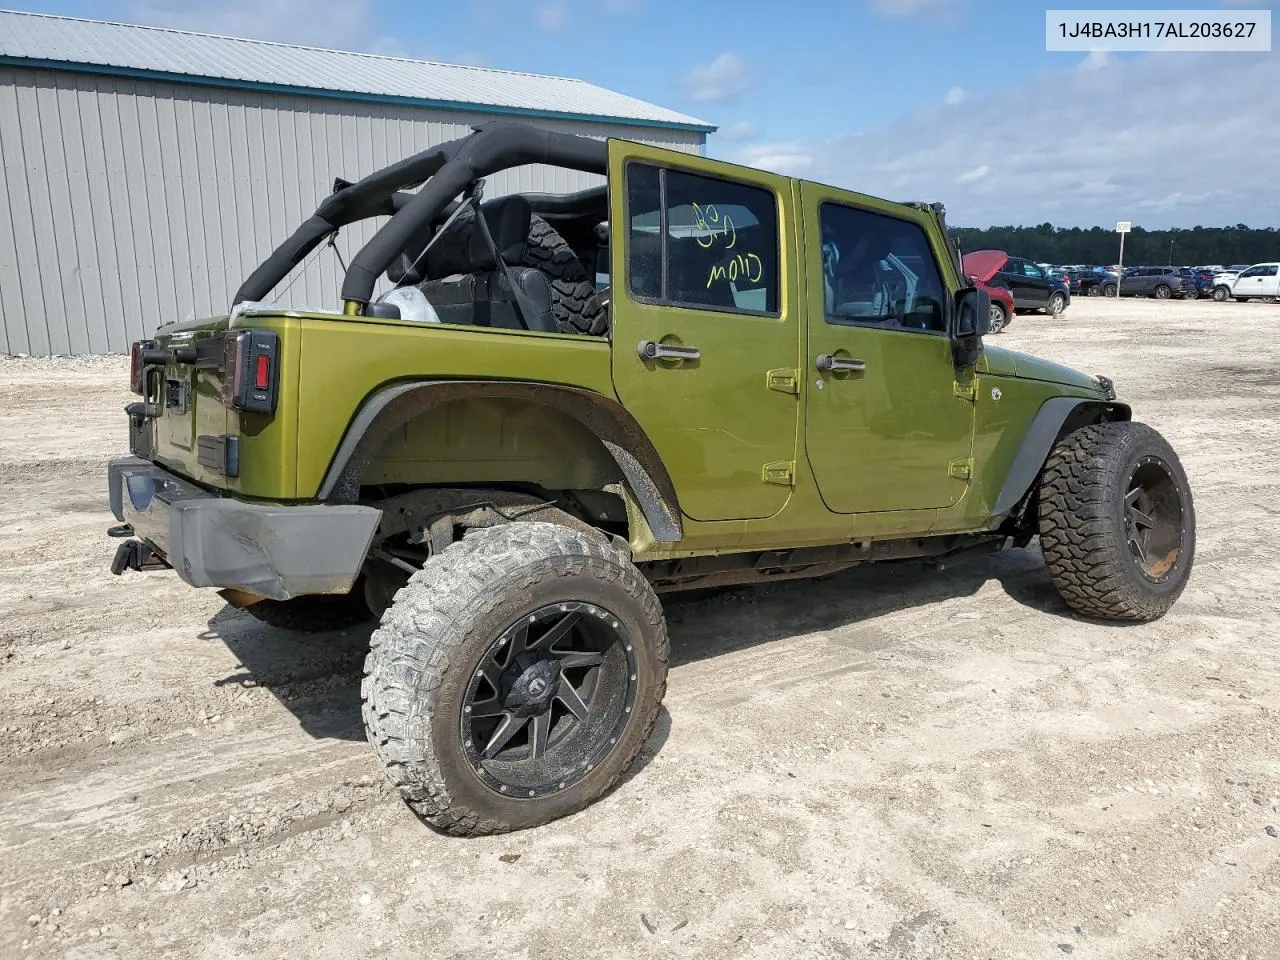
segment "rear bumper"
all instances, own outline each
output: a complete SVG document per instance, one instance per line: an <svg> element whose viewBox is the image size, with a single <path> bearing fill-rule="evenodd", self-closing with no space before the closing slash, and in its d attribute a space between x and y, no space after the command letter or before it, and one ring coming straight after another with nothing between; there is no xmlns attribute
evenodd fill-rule
<svg viewBox="0 0 1280 960"><path fill-rule="evenodd" d="M109 496L112 512L191 586L231 587L278 601L307 594L340 594L350 591L361 569L382 512L372 507L350 504L283 505L250 503L215 495L138 457L113 460L108 469Z"/></svg>

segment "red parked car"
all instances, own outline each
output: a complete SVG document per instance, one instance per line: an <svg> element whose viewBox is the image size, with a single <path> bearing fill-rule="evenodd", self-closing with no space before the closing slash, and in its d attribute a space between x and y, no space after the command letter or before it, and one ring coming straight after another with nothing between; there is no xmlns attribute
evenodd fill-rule
<svg viewBox="0 0 1280 960"><path fill-rule="evenodd" d="M1007 255L999 251L978 251L964 256L962 260L964 271L969 280L989 294L991 304L990 333L999 333L1011 322L1014 315L1014 300L1011 291L1003 286L994 286L989 283L1007 261Z"/></svg>

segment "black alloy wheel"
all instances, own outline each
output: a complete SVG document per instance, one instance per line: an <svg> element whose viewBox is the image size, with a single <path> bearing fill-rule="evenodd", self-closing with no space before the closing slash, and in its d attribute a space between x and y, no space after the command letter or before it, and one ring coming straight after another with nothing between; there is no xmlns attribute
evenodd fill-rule
<svg viewBox="0 0 1280 960"><path fill-rule="evenodd" d="M546 605L510 625L492 644L474 673L465 693L460 730L466 755L477 776L491 789L511 797L537 797L557 793L579 782L616 744L636 701L636 653L620 631L617 616L601 607L579 601Z"/></svg>
<svg viewBox="0 0 1280 960"><path fill-rule="evenodd" d="M1164 582L1180 555L1183 538L1184 511L1180 491L1170 468L1160 457L1146 456L1138 461L1130 478L1124 500L1124 519L1130 554L1143 576L1155 583Z"/></svg>

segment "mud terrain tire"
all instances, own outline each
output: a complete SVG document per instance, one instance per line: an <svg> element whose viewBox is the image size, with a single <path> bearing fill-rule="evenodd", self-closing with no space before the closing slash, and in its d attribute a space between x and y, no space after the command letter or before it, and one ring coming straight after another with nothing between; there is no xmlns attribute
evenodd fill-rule
<svg viewBox="0 0 1280 960"><path fill-rule="evenodd" d="M1166 613L1186 585L1194 561L1195 524L1192 500L1186 476L1171 446L1153 429L1138 422L1110 422L1082 427L1060 440L1042 470L1039 493L1039 525L1041 549L1056 589L1071 608L1088 616L1115 620L1152 621Z"/></svg>
<svg viewBox="0 0 1280 960"><path fill-rule="evenodd" d="M656 593L623 551L601 539L554 523L515 522L475 531L429 560L398 594L372 638L362 686L363 714L368 737L394 786L419 817L449 834L480 835L536 826L580 810L607 792L632 762L652 732L665 688L669 650L664 617ZM533 747L541 707L518 698L561 687L561 681L593 691L578 701L586 716L568 712L557 691L548 703L540 756ZM520 719L513 739L499 743L504 726ZM553 657L557 666L541 686L532 686ZM557 650L563 641L574 650Z"/></svg>
<svg viewBox="0 0 1280 960"><path fill-rule="evenodd" d="M564 238L543 219L535 215L532 220L523 261L525 265L536 268L548 276L552 291L552 314L562 332L602 336L606 331L607 312L602 302L597 298L593 278L589 276L587 269Z"/></svg>

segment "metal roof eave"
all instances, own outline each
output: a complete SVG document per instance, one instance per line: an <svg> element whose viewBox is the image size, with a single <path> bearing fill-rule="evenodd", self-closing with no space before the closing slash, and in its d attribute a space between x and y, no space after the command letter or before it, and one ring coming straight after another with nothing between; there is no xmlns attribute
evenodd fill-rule
<svg viewBox="0 0 1280 960"><path fill-rule="evenodd" d="M622 126L654 128L699 133L705 135L717 131L717 125L591 114L533 108L425 98L300 86L81 62L0 55L0 66L82 73L262 92L316 97L346 101L378 103L498 115L593 122Z"/></svg>

